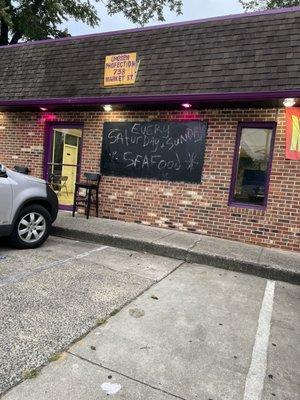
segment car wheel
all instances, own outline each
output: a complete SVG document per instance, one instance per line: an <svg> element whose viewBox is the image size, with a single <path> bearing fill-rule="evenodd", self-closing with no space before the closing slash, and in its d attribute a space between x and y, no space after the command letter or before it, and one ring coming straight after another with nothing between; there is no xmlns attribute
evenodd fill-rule
<svg viewBox="0 0 300 400"><path fill-rule="evenodd" d="M48 211L43 207L39 205L30 205L21 210L15 222L13 230L10 236L10 240L13 246L17 248L21 248L26 249L35 248L41 245L48 237L50 232L51 224L51 217Z"/></svg>

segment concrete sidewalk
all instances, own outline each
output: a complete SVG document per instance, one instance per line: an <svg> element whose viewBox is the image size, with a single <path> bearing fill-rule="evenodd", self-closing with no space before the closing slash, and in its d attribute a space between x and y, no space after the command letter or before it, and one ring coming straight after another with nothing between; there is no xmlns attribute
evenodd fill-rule
<svg viewBox="0 0 300 400"><path fill-rule="evenodd" d="M52 235L59 236L80 240L104 244L111 246L138 251L143 251L154 254L199 264L203 264L235 271L243 272L270 279L285 281L296 284L300 284L300 252L291 252L261 247L228 240L190 233L169 230L137 224L97 218L91 218L87 220L83 215L77 215L74 219L69 212L60 212L53 228Z"/></svg>
<svg viewBox="0 0 300 400"><path fill-rule="evenodd" d="M32 376L6 393L2 400L105 400L110 395L119 400L221 400L264 399L299 400L299 348L298 344L299 320L299 287L285 283L269 281L253 276L191 263L180 265L109 318L85 337L52 359ZM159 272L163 263L175 261L154 256L134 254L148 263L149 256L157 258ZM122 269L131 257L126 254L126 261L119 256L114 264ZM90 282L84 281L75 269L74 276L78 288ZM93 255L95 259L107 261L105 249L101 257ZM138 272L139 267L136 261L132 263ZM99 293L98 297L105 303L105 298ZM101 272L98 265L99 280L101 280ZM127 251L116 249L119 254ZM109 248L110 260L113 250Z"/></svg>

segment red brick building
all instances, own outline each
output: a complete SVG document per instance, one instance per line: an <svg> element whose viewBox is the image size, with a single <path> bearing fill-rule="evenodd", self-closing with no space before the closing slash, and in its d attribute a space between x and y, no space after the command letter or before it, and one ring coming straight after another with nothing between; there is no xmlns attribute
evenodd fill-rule
<svg viewBox="0 0 300 400"><path fill-rule="evenodd" d="M28 166L32 174L48 179L52 176L67 177L67 183L59 194L61 207L68 209L72 203L75 180L82 179L84 172L101 172L103 176L100 185L100 215L104 217L193 232L296 251L300 251L300 132L300 69L300 7L294 8L131 30L22 44L0 48L0 161L11 168L15 165ZM107 65L106 71L115 71L117 79L104 81L104 69L109 55L124 55ZM287 117L291 122L291 132L287 133ZM292 112L286 114L286 106L292 106ZM133 75L127 75L128 67L133 68ZM122 62L133 55L135 61ZM287 143L287 134L292 135Z"/></svg>

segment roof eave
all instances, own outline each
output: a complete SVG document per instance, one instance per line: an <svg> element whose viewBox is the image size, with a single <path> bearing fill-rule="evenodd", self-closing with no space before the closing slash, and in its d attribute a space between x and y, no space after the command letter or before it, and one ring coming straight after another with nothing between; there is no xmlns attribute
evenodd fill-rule
<svg viewBox="0 0 300 400"><path fill-rule="evenodd" d="M210 93L194 93L172 94L137 95L97 96L99 97L70 97L52 98L30 99L26 99L0 100L0 107L26 107L43 106L76 105L84 106L89 105L114 104L122 104L126 105L131 104L145 104L174 103L179 103L187 101L194 102L217 102L222 101L226 102L239 101L252 101L275 100L291 97L292 98L300 98L300 88L298 89L276 91L244 92L232 92Z"/></svg>
<svg viewBox="0 0 300 400"><path fill-rule="evenodd" d="M54 44L62 42L94 38L94 37L98 38L109 36L114 36L123 35L129 33L140 32L170 28L183 27L187 27L187 26L213 22L219 22L234 19L248 18L269 15L282 14L300 11L300 6L294 6L292 7L288 7L262 10L251 12L246 12L235 14L231 14L192 20L166 24L152 25L144 27L126 29L114 31L101 32L97 33L52 39L45 39L34 41L23 42L11 45L0 46L0 48L11 48L30 45L50 44Z"/></svg>

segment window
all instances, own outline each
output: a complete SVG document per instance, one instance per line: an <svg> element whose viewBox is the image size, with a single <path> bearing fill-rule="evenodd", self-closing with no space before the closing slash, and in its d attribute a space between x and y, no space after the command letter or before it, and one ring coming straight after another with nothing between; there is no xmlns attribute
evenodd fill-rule
<svg viewBox="0 0 300 400"><path fill-rule="evenodd" d="M265 208L267 203L268 188L271 165L275 133L276 123L240 123L238 127L233 167L229 201L229 205L242 206L256 208Z"/></svg>

